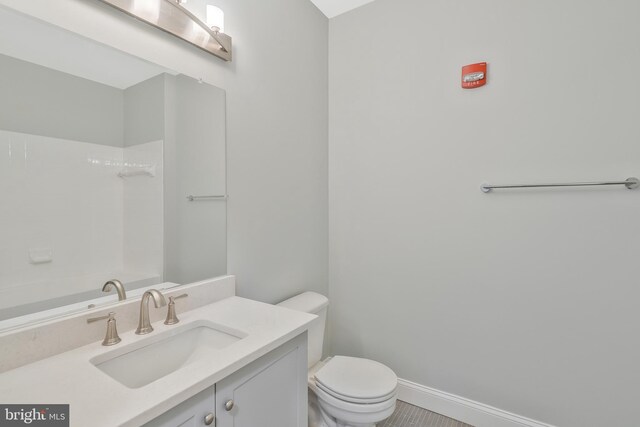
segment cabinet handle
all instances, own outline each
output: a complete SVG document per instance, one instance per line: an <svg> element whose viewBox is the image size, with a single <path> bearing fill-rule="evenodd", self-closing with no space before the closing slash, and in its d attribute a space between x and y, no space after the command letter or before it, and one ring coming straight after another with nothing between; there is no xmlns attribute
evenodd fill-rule
<svg viewBox="0 0 640 427"><path fill-rule="evenodd" d="M208 413L204 418L204 422L206 426L212 425L215 419L215 417L213 413Z"/></svg>
<svg viewBox="0 0 640 427"><path fill-rule="evenodd" d="M232 400L228 400L225 404L225 410L227 411L231 411L233 409L234 405L234 401Z"/></svg>

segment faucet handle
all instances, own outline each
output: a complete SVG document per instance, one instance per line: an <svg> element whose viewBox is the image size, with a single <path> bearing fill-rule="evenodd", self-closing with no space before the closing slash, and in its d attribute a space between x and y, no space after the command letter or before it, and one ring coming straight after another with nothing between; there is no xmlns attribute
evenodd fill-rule
<svg viewBox="0 0 640 427"><path fill-rule="evenodd" d="M99 317L87 319L87 323L93 323L102 320L107 320L107 329L105 337L102 343L103 346L109 346L114 345L120 342L121 338L118 336L117 327L115 316L116 312L111 312L106 315Z"/></svg>
<svg viewBox="0 0 640 427"><path fill-rule="evenodd" d="M107 315L99 317L87 319L87 323L93 323L101 320L105 320L107 319L111 320L115 320L115 312L111 312L107 314Z"/></svg>
<svg viewBox="0 0 640 427"><path fill-rule="evenodd" d="M182 299L188 297L189 295L185 293L186 294L184 294L177 296L171 296L169 297L170 303L173 302L178 299Z"/></svg>
<svg viewBox="0 0 640 427"><path fill-rule="evenodd" d="M169 301L167 315L166 319L164 323L166 325L171 325L176 324L180 321L176 315L175 304L175 300L184 298L188 297L188 294L184 294L174 297L173 296L169 297Z"/></svg>

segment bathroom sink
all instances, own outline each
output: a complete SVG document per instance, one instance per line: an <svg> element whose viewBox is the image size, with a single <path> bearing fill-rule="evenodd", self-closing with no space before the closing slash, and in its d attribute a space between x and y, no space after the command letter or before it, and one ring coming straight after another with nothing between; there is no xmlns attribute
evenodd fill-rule
<svg viewBox="0 0 640 427"><path fill-rule="evenodd" d="M107 375L129 388L135 389L145 386L180 369L194 362L211 356L212 352L221 350L244 338L246 334L206 322L201 322L182 326L172 331L163 333L121 348L109 353L93 358L90 362Z"/></svg>

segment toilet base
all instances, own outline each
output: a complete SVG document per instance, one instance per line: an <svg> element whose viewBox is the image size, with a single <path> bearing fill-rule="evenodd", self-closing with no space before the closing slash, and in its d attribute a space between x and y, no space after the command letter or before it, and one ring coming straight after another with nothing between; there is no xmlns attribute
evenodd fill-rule
<svg viewBox="0 0 640 427"><path fill-rule="evenodd" d="M308 410L309 414L309 422L308 427L375 427L377 423L349 423L347 424L332 417L320 407L320 404L316 395L310 388L308 391L308 398L309 406Z"/></svg>

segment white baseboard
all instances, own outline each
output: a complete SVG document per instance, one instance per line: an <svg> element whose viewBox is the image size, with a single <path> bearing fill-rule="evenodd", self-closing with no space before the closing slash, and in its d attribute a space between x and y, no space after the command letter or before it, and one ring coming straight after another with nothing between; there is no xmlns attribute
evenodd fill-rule
<svg viewBox="0 0 640 427"><path fill-rule="evenodd" d="M399 378L398 399L414 405L472 425L476 427L555 427L551 425L524 417L487 405L405 380Z"/></svg>

